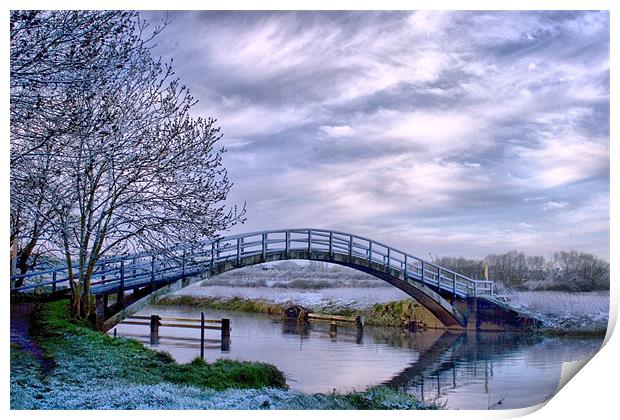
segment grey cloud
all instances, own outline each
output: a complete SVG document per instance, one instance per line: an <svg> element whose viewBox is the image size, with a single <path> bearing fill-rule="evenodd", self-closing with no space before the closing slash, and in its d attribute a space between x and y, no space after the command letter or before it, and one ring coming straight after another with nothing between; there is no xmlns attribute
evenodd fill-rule
<svg viewBox="0 0 620 420"><path fill-rule="evenodd" d="M424 253L479 255L514 248L545 254L554 247L577 248L608 257L608 213L593 210L592 204L605 205L609 190L609 15L605 12L205 12L170 12L172 23L160 37L155 53L173 61L175 71L200 101L195 114L218 117L224 135L223 144L230 146L224 161L235 184L230 201L248 201L248 223L238 229L248 230L295 225L313 225L351 230ZM553 213L540 208L543 202L566 202L570 205ZM145 12L143 16L153 23L164 15L160 12ZM583 231L571 221L582 220ZM351 127L344 131L332 127Z"/></svg>

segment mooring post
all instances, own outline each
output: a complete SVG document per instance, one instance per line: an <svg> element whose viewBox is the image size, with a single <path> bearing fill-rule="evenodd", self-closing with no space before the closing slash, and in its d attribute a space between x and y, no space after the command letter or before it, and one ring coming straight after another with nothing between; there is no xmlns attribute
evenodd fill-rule
<svg viewBox="0 0 620 420"><path fill-rule="evenodd" d="M229 351L230 349L230 320L228 319L223 319L225 318L221 319L221 350L224 351Z"/></svg>
<svg viewBox="0 0 620 420"><path fill-rule="evenodd" d="M261 253L262 261L265 261L266 254L267 238L267 234L265 233L263 233L261 239Z"/></svg>
<svg viewBox="0 0 620 420"><path fill-rule="evenodd" d="M331 321L333 322L330 322L330 336L333 336L337 334L337 323L335 321Z"/></svg>
<svg viewBox="0 0 620 420"><path fill-rule="evenodd" d="M356 342L357 344L361 344L363 339L363 332L364 328L363 321L363 317L361 316L356 316L355 320L356 326Z"/></svg>
<svg viewBox="0 0 620 420"><path fill-rule="evenodd" d="M119 286L117 290L117 296L116 300L117 310L122 310L124 306L124 285L125 287L124 280L124 260L120 260L120 270L119 275L120 277L119 282Z"/></svg>
<svg viewBox="0 0 620 420"><path fill-rule="evenodd" d="M54 271L52 277L53 275L52 292L53 293L57 292L56 291L56 287L57 287L56 283L57 277L57 273L58 272Z"/></svg>
<svg viewBox="0 0 620 420"><path fill-rule="evenodd" d="M117 328L114 328L113 333L113 337L116 338L117 338Z"/></svg>
<svg viewBox="0 0 620 420"><path fill-rule="evenodd" d="M203 361L204 359L204 352L205 332L205 319L204 312L201 312L201 333L200 352L200 356Z"/></svg>
<svg viewBox="0 0 620 420"><path fill-rule="evenodd" d="M311 259L312 245L312 231L310 230L308 230L308 252Z"/></svg>
<svg viewBox="0 0 620 420"><path fill-rule="evenodd" d="M159 338L159 332L160 320L161 320L160 316L156 315L151 315L150 322L150 341L151 345L155 345L158 344Z"/></svg>

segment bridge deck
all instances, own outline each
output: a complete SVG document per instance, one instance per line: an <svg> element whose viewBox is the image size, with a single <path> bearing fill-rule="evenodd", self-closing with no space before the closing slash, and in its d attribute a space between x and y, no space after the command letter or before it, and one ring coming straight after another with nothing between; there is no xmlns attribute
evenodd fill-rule
<svg viewBox="0 0 620 420"><path fill-rule="evenodd" d="M492 281L476 280L376 241L348 233L319 229L287 229L236 235L155 252L113 257L100 260L95 266L92 279L92 290L94 294L111 292L120 289L127 290L144 286L168 283L179 278L215 270L223 264L238 263L249 257L257 257L264 260L272 254L282 254L286 257L294 251L307 251L311 260L313 253L328 254L334 261L338 256L341 264L344 258L366 259L369 265L379 265L384 271L401 277L408 282L419 282L437 291L451 294L456 298L494 294ZM69 287L66 264L47 270L11 277L11 291L21 292L37 289L56 291ZM19 280L24 284L17 287Z"/></svg>

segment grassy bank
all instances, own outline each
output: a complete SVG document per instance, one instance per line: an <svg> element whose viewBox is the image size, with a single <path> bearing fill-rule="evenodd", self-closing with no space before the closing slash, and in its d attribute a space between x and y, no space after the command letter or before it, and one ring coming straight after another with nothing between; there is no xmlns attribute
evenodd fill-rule
<svg viewBox="0 0 620 420"><path fill-rule="evenodd" d="M356 309L349 307L322 306L312 309L316 312L333 315L352 316L363 316L366 325L381 326L406 327L412 322L423 323L430 327L436 327L439 322L423 307L411 299L385 303L376 304L364 309ZM268 314L278 316L283 316L285 307L293 303L274 303L259 299L250 299L237 297L229 298L182 295L169 295L159 300L157 304L172 305L189 305L205 309L215 309Z"/></svg>
<svg viewBox="0 0 620 420"><path fill-rule="evenodd" d="M348 316L363 316L366 325L377 326L385 326L406 328L413 323L431 328L444 328L437 319L418 303L411 299L375 304L363 309L358 309L348 306L340 307L332 305L328 306L319 305L310 309L317 313ZM189 305L205 309L215 309L268 314L282 317L285 307L295 302L277 303L271 302L261 299L216 297L185 295L170 295L159 300L157 304L172 305ZM552 336L601 337L605 336L607 328L607 320L593 320L583 315L578 316L539 314L536 316L544 319L544 326L534 331L535 334Z"/></svg>
<svg viewBox="0 0 620 420"><path fill-rule="evenodd" d="M93 330L88 325L69 317L66 302L41 304L33 323L34 341L44 354L46 369L32 352L11 344L11 409L199 409L212 408L235 409L294 408L298 409L425 408L438 408L434 405L421 402L406 394L381 387L348 394L319 394L309 395L288 390L283 373L272 365L254 362L241 362L222 359L210 364L197 360L185 365L176 363L168 354L153 351L132 340L111 337Z"/></svg>

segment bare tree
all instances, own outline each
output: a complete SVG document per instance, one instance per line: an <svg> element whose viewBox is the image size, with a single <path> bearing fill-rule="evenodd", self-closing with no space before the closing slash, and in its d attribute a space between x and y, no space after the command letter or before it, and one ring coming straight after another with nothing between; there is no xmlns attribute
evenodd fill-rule
<svg viewBox="0 0 620 420"><path fill-rule="evenodd" d="M104 75L114 75L124 61L123 55L132 44L121 35L135 24L137 13L117 11L98 12L88 11L25 11L13 10L10 15L10 72L11 200L10 224L11 228L10 242L16 249L17 268L22 273L35 265L39 256L49 244L45 239L50 228L51 209L49 191L51 180L58 175L51 158L62 150L62 135L88 123L80 109L69 106L68 92L76 92L82 87L86 87L85 81L101 80Z"/></svg>
<svg viewBox="0 0 620 420"><path fill-rule="evenodd" d="M80 77L60 89L64 107L79 115L66 130L56 131L52 141L60 147L50 155L49 171L55 176L48 178L41 208L52 208L47 221L52 228L49 238L60 251L68 266L74 311L86 317L90 314L90 281L97 262L105 254L142 250L160 250L178 243L216 237L217 233L243 220L245 209L229 208L224 204L231 185L222 162L223 149L215 146L221 135L213 119L193 118L189 113L196 103L186 88L174 79L171 67L152 58L146 35L147 25L136 15L131 15L129 23L122 25L112 38L107 38L107 47L114 51L115 67L105 66L88 77Z"/></svg>

